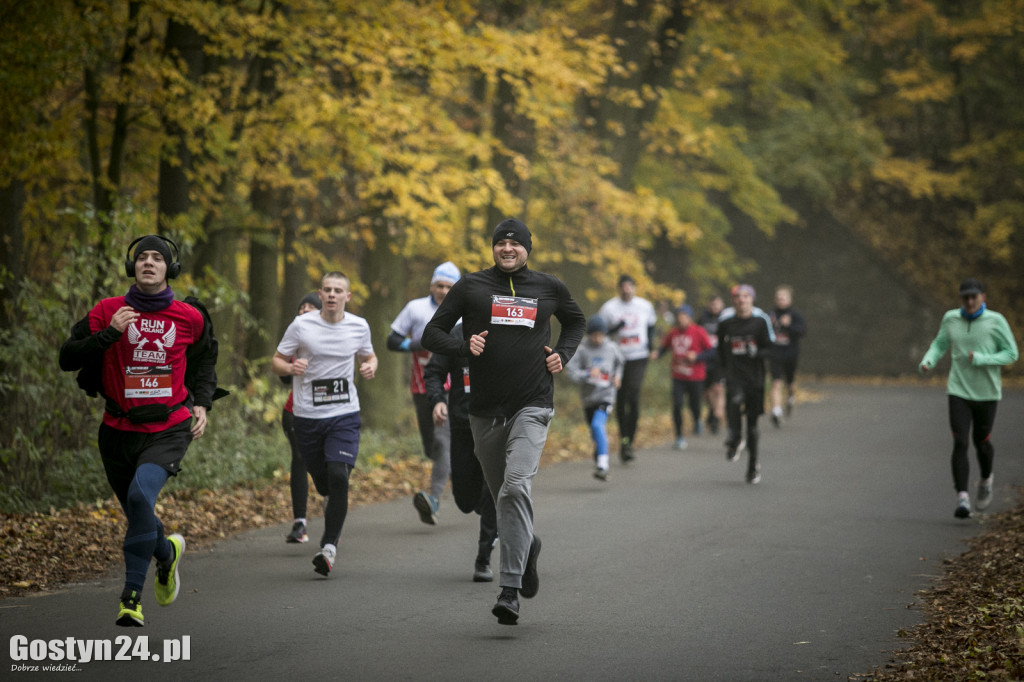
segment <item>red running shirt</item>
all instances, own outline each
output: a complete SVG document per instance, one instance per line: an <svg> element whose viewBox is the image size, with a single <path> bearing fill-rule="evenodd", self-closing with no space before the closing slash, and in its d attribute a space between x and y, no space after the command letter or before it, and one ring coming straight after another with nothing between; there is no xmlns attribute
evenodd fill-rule
<svg viewBox="0 0 1024 682"><path fill-rule="evenodd" d="M167 308L156 312L139 312L139 318L122 333L120 340L104 352L102 376L104 393L125 412L136 406L160 403L171 405L184 403L189 395L184 383L187 348L200 339L204 325L202 314L195 307L180 301L174 301ZM190 418L190 411L184 405L171 414L167 421L141 424L132 423L127 417L117 417L106 411L103 417L104 423L119 430L152 433L165 430ZM90 331L96 333L108 327L113 316L120 307L127 305L123 296L103 299L89 312Z"/></svg>

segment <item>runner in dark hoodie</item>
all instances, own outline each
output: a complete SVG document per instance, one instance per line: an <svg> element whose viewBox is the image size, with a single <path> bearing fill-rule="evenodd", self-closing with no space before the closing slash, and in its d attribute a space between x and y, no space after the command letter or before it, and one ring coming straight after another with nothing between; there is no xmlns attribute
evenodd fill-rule
<svg viewBox="0 0 1024 682"><path fill-rule="evenodd" d="M476 451L497 510L498 534L501 539L500 574L501 593L492 611L500 624L516 624L519 613L518 595L531 598L538 592L537 558L542 544L533 531L532 477L536 474L553 411L554 374L563 370L585 334L586 318L564 283L550 275L531 270L525 265L532 247L532 236L527 226L517 219L506 219L495 228L491 244L495 266L466 276L454 285L423 332L422 345L431 352L468 357L472 387L468 406ZM550 319L553 315L562 324L559 339L552 350ZM462 341L448 334L460 318L464 321Z"/></svg>

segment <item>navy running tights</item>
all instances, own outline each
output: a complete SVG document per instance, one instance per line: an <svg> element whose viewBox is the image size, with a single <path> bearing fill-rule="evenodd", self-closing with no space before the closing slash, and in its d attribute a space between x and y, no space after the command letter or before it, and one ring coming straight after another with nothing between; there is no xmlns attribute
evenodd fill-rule
<svg viewBox="0 0 1024 682"><path fill-rule="evenodd" d="M120 499L128 521L123 547L126 569L125 585L129 588L141 590L145 582L147 572L150 562L154 556L159 560L168 559L171 551L170 545L165 536L162 524L154 513L156 498L169 477L168 472L160 465L145 462L137 468L124 499Z"/></svg>

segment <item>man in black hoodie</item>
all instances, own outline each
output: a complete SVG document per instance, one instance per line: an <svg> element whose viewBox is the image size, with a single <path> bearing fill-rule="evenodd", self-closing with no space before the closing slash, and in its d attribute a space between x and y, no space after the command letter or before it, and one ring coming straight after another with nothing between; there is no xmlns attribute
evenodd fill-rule
<svg viewBox="0 0 1024 682"><path fill-rule="evenodd" d="M513 625L518 621L520 593L525 599L535 596L540 586L536 565L542 543L533 531L532 480L537 471L553 410L554 374L563 370L585 334L586 318L563 282L550 275L530 270L526 264L532 245L532 235L525 224L512 218L503 221L495 228L491 242L495 266L466 276L454 285L423 332L422 345L431 352L468 357L472 387L469 400L469 413L477 455L496 508L500 545L500 585L502 590L492 612L501 624ZM560 321L561 333L554 349L549 346L551 339L550 319L552 315ZM461 341L448 334L460 318L464 321Z"/></svg>

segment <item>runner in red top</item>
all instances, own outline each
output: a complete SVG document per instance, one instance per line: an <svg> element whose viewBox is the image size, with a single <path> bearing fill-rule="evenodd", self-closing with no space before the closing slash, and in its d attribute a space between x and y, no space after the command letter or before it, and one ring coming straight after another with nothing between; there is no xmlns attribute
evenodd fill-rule
<svg viewBox="0 0 1024 682"><path fill-rule="evenodd" d="M700 417L702 396L706 374L705 361L714 355L715 347L705 329L693 321L692 308L684 303L675 310L676 323L663 338L659 350L652 354L652 359L657 359L670 350L672 354L672 413L675 432L675 448L681 450L687 447L683 425L683 407L684 399L688 400L695 433L700 432Z"/></svg>
<svg viewBox="0 0 1024 682"><path fill-rule="evenodd" d="M207 426L207 413L215 396L217 345L209 318L194 305L176 300L168 282L180 273L180 265L170 252L178 248L167 238L148 234L129 245L125 261L125 273L136 280L126 295L101 300L73 329L60 351L60 367L66 371L80 370L78 383L91 392L101 392L107 403L97 441L107 478L128 519L124 542L125 578L116 624L123 626L143 626L141 595L151 558L157 559L156 600L162 607L174 602L179 591L178 565L186 547L182 535L167 536L154 511L156 497L170 476L176 475L189 444L203 435ZM92 381L82 378L98 370Z"/></svg>

